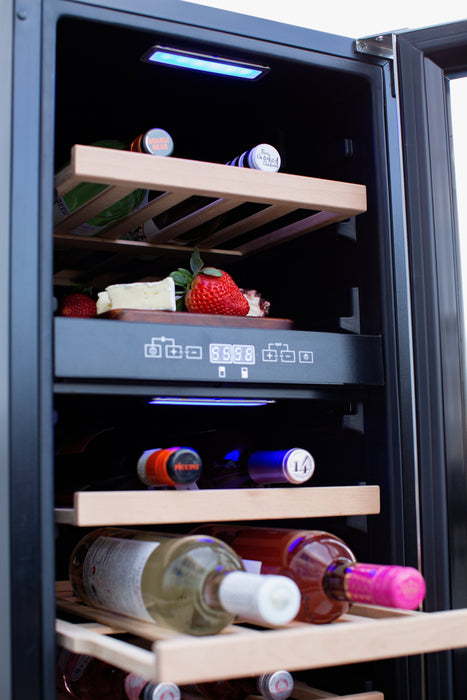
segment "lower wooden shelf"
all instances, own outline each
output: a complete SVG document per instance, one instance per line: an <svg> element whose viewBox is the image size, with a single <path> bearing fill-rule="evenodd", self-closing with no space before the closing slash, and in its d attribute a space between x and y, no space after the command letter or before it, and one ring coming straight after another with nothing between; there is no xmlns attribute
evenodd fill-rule
<svg viewBox="0 0 467 700"><path fill-rule="evenodd" d="M342 696L329 693L313 688L311 688L301 683L295 683L291 697L290 695L291 700L323 700L327 698L345 698L345 700L384 700L384 695L379 692L367 692ZM57 700L70 700L70 695L61 691L57 691ZM247 696L244 700L262 700L261 696ZM202 696L196 696L192 695L193 700L203 700Z"/></svg>
<svg viewBox="0 0 467 700"><path fill-rule="evenodd" d="M77 624L58 618L56 625L57 643L75 653L88 654L155 681L170 681L181 684L237 677L253 676L283 668L291 672L375 660L415 655L467 646L467 609L429 613L409 612L369 606L353 605L351 613L328 625L314 625L297 622L275 629L251 629L238 624L232 625L218 635L195 637L178 633L146 622L141 622L124 616L87 607L72 596L68 582L57 585L57 606L60 613L85 618L88 622ZM149 642L149 650L110 636L122 632L128 632Z"/></svg>
<svg viewBox="0 0 467 700"><path fill-rule="evenodd" d="M78 492L74 494L72 508L55 508L55 519L57 523L81 526L128 525L142 525L239 520L283 519L287 518L341 516L380 513L380 491L378 486L346 486L342 487L320 487L229 489L186 491L114 491Z"/></svg>

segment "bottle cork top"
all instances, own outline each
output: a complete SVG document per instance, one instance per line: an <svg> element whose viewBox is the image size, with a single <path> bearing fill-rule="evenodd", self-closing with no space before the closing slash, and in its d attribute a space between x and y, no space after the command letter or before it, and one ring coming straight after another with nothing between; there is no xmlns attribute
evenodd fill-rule
<svg viewBox="0 0 467 700"><path fill-rule="evenodd" d="M139 459L137 465L137 472L140 479L146 486L169 485L173 486L180 485L186 485L194 483L199 477L201 473L202 464L201 459L196 451L188 447L170 447L172 448L146 450Z"/></svg>
<svg viewBox="0 0 467 700"><path fill-rule="evenodd" d="M299 611L301 600L300 592L296 584L290 579L284 576L255 574L247 572L235 571L227 574L219 586L219 598L222 606L231 613L252 622L265 623L276 625L283 625L293 620Z"/></svg>
<svg viewBox="0 0 467 700"><path fill-rule="evenodd" d="M359 563L349 567L349 571L345 577L345 587L349 596L353 601L403 609L416 609L424 599L426 588L423 576L417 569L411 567L372 565Z"/></svg>
<svg viewBox="0 0 467 700"><path fill-rule="evenodd" d="M271 673L264 674L258 678L257 685L262 696L267 700L285 700L291 696L294 686L293 676L287 670L279 670Z"/></svg>
<svg viewBox="0 0 467 700"><path fill-rule="evenodd" d="M172 154L174 147L174 143L170 134L165 130L161 128L152 128L143 134L141 140L142 151L152 155L169 156Z"/></svg>
<svg viewBox="0 0 467 700"><path fill-rule="evenodd" d="M170 682L162 682L160 683L148 683L147 688L147 692L143 693L141 700L180 700L181 694L179 687L175 684Z"/></svg>

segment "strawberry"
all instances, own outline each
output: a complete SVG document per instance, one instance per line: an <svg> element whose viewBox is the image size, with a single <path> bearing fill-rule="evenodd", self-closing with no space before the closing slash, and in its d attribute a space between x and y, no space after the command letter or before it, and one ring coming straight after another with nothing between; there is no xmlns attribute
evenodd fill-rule
<svg viewBox="0 0 467 700"><path fill-rule="evenodd" d="M188 312L222 315L245 316L249 313L249 303L229 274L222 270L211 267L204 267L197 248L195 248L190 260L191 272L183 268L179 268L170 275L174 280L175 284L183 289L179 294L179 300L178 309L182 308L183 301Z"/></svg>
<svg viewBox="0 0 467 700"><path fill-rule="evenodd" d="M81 293L72 293L65 297L62 301L59 308L59 313L61 316L74 317L81 317L86 318L95 317L97 313L96 308L96 302L88 295Z"/></svg>

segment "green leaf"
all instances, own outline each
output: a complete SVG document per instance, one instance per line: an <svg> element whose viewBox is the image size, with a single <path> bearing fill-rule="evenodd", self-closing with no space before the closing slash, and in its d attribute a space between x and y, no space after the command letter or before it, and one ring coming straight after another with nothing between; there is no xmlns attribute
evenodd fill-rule
<svg viewBox="0 0 467 700"><path fill-rule="evenodd" d="M169 276L173 279L176 285L185 288L187 288L190 283L192 279L192 275L187 270L179 269L176 271L171 272Z"/></svg>
<svg viewBox="0 0 467 700"><path fill-rule="evenodd" d="M185 304L185 295L176 295L176 311L185 311L187 310Z"/></svg>
<svg viewBox="0 0 467 700"><path fill-rule="evenodd" d="M190 267L192 271L193 275L197 275L203 267L204 264L200 256L199 249L195 247L191 256L190 261Z"/></svg>
<svg viewBox="0 0 467 700"><path fill-rule="evenodd" d="M216 268L209 267L202 269L202 273L211 276L218 277L222 277L222 271Z"/></svg>

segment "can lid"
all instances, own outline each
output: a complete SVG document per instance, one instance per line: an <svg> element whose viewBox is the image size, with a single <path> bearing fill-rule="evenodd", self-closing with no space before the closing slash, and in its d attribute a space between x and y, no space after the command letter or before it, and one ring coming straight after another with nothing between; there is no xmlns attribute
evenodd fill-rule
<svg viewBox="0 0 467 700"><path fill-rule="evenodd" d="M291 696L294 686L293 676L287 670L279 670L272 673L264 674L259 677L257 683L258 690L266 700L285 700Z"/></svg>
<svg viewBox="0 0 467 700"><path fill-rule="evenodd" d="M154 449L145 451L138 460L137 469L138 476L142 482L148 486L155 485L184 485L193 483L198 479L201 473L202 462L200 457L196 451L188 447L172 447L164 449Z"/></svg>
<svg viewBox="0 0 467 700"><path fill-rule="evenodd" d="M255 574L247 572L235 571L227 574L222 581L219 588L219 600L224 609L251 622L266 623L274 625L283 625L293 620L299 611L301 600L300 592L294 581L284 576Z"/></svg>
<svg viewBox="0 0 467 700"><path fill-rule="evenodd" d="M153 128L144 133L141 143L143 152L153 155L168 156L172 154L174 147L173 139L167 131L161 128Z"/></svg>
<svg viewBox="0 0 467 700"><path fill-rule="evenodd" d="M281 158L279 153L276 148L269 144L260 144L252 148L248 153L248 166L253 169L272 172L277 172L281 166Z"/></svg>
<svg viewBox="0 0 467 700"><path fill-rule="evenodd" d="M300 448L292 448L285 453L282 464L283 472L288 482L297 484L305 482L313 475L315 468L315 462L312 456L307 450Z"/></svg>

